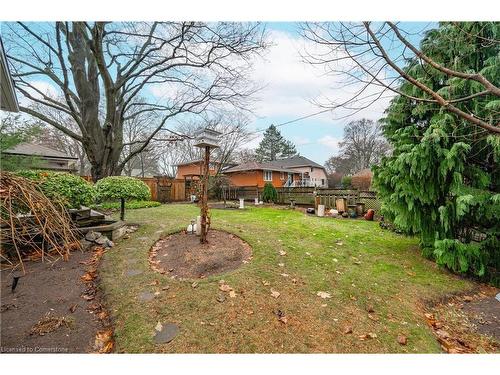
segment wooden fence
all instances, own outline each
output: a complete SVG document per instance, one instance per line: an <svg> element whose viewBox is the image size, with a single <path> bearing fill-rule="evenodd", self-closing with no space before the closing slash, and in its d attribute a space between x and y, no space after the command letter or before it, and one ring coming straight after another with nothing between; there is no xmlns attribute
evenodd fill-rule
<svg viewBox="0 0 500 375"><path fill-rule="evenodd" d="M290 204L291 200L295 200L295 204L315 206L315 200L317 197L319 204L323 204L328 208L335 208L335 202L337 198L346 198L349 204L355 204L359 202L365 203L365 209L369 209L380 210L381 204L374 191L370 191L351 189L335 189L307 187L293 187L289 188L276 188L278 195L278 199L277 203L282 204ZM248 200L253 200L257 198L261 199L263 188L259 188L255 186L247 186L243 187L236 187L225 190L225 194L226 200L235 200L241 198Z"/></svg>
<svg viewBox="0 0 500 375"><path fill-rule="evenodd" d="M149 187L151 194L151 200L158 201L163 203L170 202L184 201L189 199L186 195L185 182L183 179L176 179L161 176L157 177L135 177L142 181ZM80 176L88 181L92 181L91 176Z"/></svg>
<svg viewBox="0 0 500 375"><path fill-rule="evenodd" d="M339 189L304 187L292 187L288 188L276 188L278 195L278 204L290 204L291 200L295 200L295 204L314 206L316 198L319 204L324 204L327 209L331 208L335 208L335 200L338 198L346 198L349 205L360 202L365 203L365 209L374 209L376 212L380 210L381 204L374 191L370 191L351 189ZM138 178L149 186L151 193L151 199L157 201L164 203L171 202L188 201L191 194L195 193L195 181L191 183L182 179L175 179L164 177L147 177L143 178ZM256 197L261 201L263 189L256 186L250 186L234 187L233 186L224 188L215 195L211 194L211 199L217 199L236 200L240 198L253 201ZM90 176L81 176L85 179L91 181Z"/></svg>

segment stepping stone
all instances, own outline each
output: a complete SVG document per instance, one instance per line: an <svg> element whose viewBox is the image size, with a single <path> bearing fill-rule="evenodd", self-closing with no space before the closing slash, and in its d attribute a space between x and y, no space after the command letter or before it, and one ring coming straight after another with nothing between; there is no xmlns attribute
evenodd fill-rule
<svg viewBox="0 0 500 375"><path fill-rule="evenodd" d="M135 276L143 273L143 271L134 269L130 269L132 270L127 270L126 272L126 276Z"/></svg>
<svg viewBox="0 0 500 375"><path fill-rule="evenodd" d="M179 330L178 326L172 323L166 323L162 325L162 329L160 331L156 331L156 333L153 339L156 344L163 344L168 343L174 339L178 334Z"/></svg>
<svg viewBox="0 0 500 375"><path fill-rule="evenodd" d="M155 296L154 295L153 293L146 291L144 291L140 293L138 297L139 301L144 302L148 302L153 300Z"/></svg>

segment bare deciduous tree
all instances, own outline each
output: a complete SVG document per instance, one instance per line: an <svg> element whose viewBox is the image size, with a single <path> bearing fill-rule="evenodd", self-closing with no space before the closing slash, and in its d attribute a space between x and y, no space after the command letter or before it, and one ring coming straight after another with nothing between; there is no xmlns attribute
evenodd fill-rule
<svg viewBox="0 0 500 375"><path fill-rule="evenodd" d="M342 142L339 142L340 150L339 155L330 157L325 164L330 175L336 172L349 175L376 164L380 163L382 157L388 153L390 148L388 143L382 135L379 123L371 120L363 119L357 121L353 121L347 124L345 128Z"/></svg>
<svg viewBox="0 0 500 375"><path fill-rule="evenodd" d="M260 24L243 23L155 22L151 23L123 22L118 23L100 22L57 22L48 24L4 23L2 31L16 89L30 103L50 108L71 117L78 126L80 132L76 132L54 118L38 110L32 105L21 105L20 110L51 125L82 144L91 165L91 173L94 180L110 175L120 174L127 162L147 148L150 143L175 118L187 113L200 113L217 104L232 105L239 108L247 107L250 95L257 89L246 78L253 57L265 48L264 32ZM146 112L159 113L158 121L145 139L124 156L124 123ZM50 96L40 88L39 82L50 85L59 93ZM146 99L137 101L139 95ZM53 99L60 96L63 100Z"/></svg>
<svg viewBox="0 0 500 375"><path fill-rule="evenodd" d="M445 109L470 123L480 127L491 133L500 134L500 124L497 118L480 118L478 109L472 108L465 109L457 105L473 98L484 96L500 97L500 88L478 71L461 71L452 66L445 66L428 56L411 41L412 34L402 28L401 24L390 22L365 22L355 23L334 22L304 23L301 28L303 36L313 43L315 50L305 51L304 60L308 63L324 67L327 74L338 75L340 79L339 88L354 88L351 97L344 101L323 103L326 108L344 108L356 112L368 107L386 94L399 94L417 102L435 103ZM476 83L470 93L454 95L453 90L434 90L424 81L413 76L411 65L420 65L429 72L438 72L446 77L469 81ZM402 81L408 82L415 87L415 92L411 95L399 89ZM498 47L500 40L483 38L482 42Z"/></svg>

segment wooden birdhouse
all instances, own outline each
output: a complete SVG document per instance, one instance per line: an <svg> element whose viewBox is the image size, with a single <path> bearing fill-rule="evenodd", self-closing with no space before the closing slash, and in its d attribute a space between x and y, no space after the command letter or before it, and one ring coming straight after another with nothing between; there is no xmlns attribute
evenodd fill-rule
<svg viewBox="0 0 500 375"><path fill-rule="evenodd" d="M194 146L202 148L208 147L213 148L217 148L219 147L218 142L219 144L219 137L221 133L212 129L208 128L203 128L198 132L196 137Z"/></svg>

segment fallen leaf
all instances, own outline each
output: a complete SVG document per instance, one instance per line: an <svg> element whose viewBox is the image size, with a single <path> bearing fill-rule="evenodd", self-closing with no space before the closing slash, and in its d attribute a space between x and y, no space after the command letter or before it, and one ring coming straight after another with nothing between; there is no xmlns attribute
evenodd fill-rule
<svg viewBox="0 0 500 375"><path fill-rule="evenodd" d="M284 324L287 324L288 320L286 316L282 316L277 319Z"/></svg>
<svg viewBox="0 0 500 375"><path fill-rule="evenodd" d="M108 353L112 350L113 346L113 344L112 337L113 333L111 329L106 330L98 332L96 335L94 345L96 350L100 353Z"/></svg>
<svg viewBox="0 0 500 375"><path fill-rule="evenodd" d="M277 298L280 297L280 293L278 291L271 289L271 295L273 298Z"/></svg>
<svg viewBox="0 0 500 375"><path fill-rule="evenodd" d="M86 273L82 276L81 277L82 280L86 282L90 282L91 281L95 278L95 274L93 274L89 272Z"/></svg>
<svg viewBox="0 0 500 375"><path fill-rule="evenodd" d="M439 329L437 330L436 331L436 336L437 334L440 338L445 339L449 338L450 336L448 332L444 330L440 329Z"/></svg>
<svg viewBox="0 0 500 375"><path fill-rule="evenodd" d="M230 290L232 291L229 291L229 297L231 298L235 298L237 294L236 293L234 290Z"/></svg>
<svg viewBox="0 0 500 375"><path fill-rule="evenodd" d="M281 273L280 275L284 277L289 277L289 275L285 273Z"/></svg>
<svg viewBox="0 0 500 375"><path fill-rule="evenodd" d="M370 333L366 334L358 336L361 341L363 341L367 339L372 339L377 337L378 336L374 333Z"/></svg>
<svg viewBox="0 0 500 375"><path fill-rule="evenodd" d="M344 330L344 334L350 334L354 331L353 330L352 326L347 326Z"/></svg>
<svg viewBox="0 0 500 375"><path fill-rule="evenodd" d="M463 299L465 302L472 302L473 300L474 299L470 296L464 296Z"/></svg>
<svg viewBox="0 0 500 375"><path fill-rule="evenodd" d="M286 256L287 254L287 252L282 250L280 250L279 253L280 256Z"/></svg>
<svg viewBox="0 0 500 375"><path fill-rule="evenodd" d="M262 280L262 284L265 286L269 286L270 284L268 281L264 280Z"/></svg>
<svg viewBox="0 0 500 375"><path fill-rule="evenodd" d="M403 335L398 335L397 340L400 345L407 345L407 337Z"/></svg>
<svg viewBox="0 0 500 375"><path fill-rule="evenodd" d="M72 313L74 313L76 309L79 305L77 304L75 304L69 307L69 311Z"/></svg>
<svg viewBox="0 0 500 375"><path fill-rule="evenodd" d="M377 316L370 314L368 314L369 319L373 320L374 321L379 321L379 318Z"/></svg>
<svg viewBox="0 0 500 375"><path fill-rule="evenodd" d="M161 322L158 322L156 326L155 325L155 330L157 331L161 331L163 328L163 324L162 326Z"/></svg>
<svg viewBox="0 0 500 375"><path fill-rule="evenodd" d="M369 305L367 306L367 310L370 314L371 313L375 312L373 305Z"/></svg>
<svg viewBox="0 0 500 375"><path fill-rule="evenodd" d="M334 258L333 259L334 262L338 262L338 259Z"/></svg>
<svg viewBox="0 0 500 375"><path fill-rule="evenodd" d="M233 288L226 284L222 284L220 285L219 286L219 290L223 291L224 292L229 292L233 290Z"/></svg>
<svg viewBox="0 0 500 375"><path fill-rule="evenodd" d="M283 263L278 263L279 268L280 267L284 267L285 264Z"/></svg>
<svg viewBox="0 0 500 375"><path fill-rule="evenodd" d="M329 298L331 298L331 294L327 292L319 291L317 292L317 296L318 296L324 299Z"/></svg>
<svg viewBox="0 0 500 375"><path fill-rule="evenodd" d="M192 288L197 288L198 286L198 282L194 282L191 284Z"/></svg>

